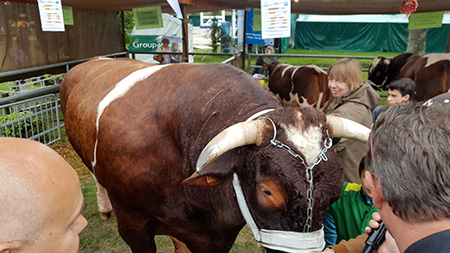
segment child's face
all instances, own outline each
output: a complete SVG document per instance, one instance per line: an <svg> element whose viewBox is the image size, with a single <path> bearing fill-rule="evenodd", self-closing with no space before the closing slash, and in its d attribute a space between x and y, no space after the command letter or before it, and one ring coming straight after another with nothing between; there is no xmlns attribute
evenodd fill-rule
<svg viewBox="0 0 450 253"><path fill-rule="evenodd" d="M400 104L401 102L409 100L409 95L402 96L401 92L399 90L393 89L395 90L388 89L388 93L387 102L388 106L391 107Z"/></svg>
<svg viewBox="0 0 450 253"><path fill-rule="evenodd" d="M368 185L365 175L366 170L364 168L361 173L361 177L362 187L363 190L366 195L366 196L371 197L372 197L371 189L368 186Z"/></svg>
<svg viewBox="0 0 450 253"><path fill-rule="evenodd" d="M173 44L173 48L176 52L179 48L178 44Z"/></svg>

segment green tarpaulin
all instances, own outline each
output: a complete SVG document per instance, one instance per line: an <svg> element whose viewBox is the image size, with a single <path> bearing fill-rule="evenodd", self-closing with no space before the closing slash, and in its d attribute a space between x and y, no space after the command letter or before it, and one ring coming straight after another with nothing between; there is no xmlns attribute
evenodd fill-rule
<svg viewBox="0 0 450 253"><path fill-rule="evenodd" d="M379 52L385 51L390 52L405 52L407 47L408 35L408 23L367 23L345 22L297 22L295 36L295 49L301 49L324 50L349 51L356 51ZM447 42L449 36L450 24L444 24L439 28L430 28L428 32L426 46L427 44L427 53L445 53Z"/></svg>

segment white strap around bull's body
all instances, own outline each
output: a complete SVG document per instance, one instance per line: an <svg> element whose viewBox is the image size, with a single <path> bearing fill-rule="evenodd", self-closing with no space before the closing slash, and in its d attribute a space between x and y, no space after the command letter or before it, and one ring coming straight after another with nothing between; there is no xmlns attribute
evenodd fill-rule
<svg viewBox="0 0 450 253"><path fill-rule="evenodd" d="M284 231L263 229L259 230L251 215L246 202L237 174L233 173L233 185L238 203L242 214L257 241L267 248L280 251L302 253L318 252L322 251L325 246L323 226L320 230L309 232L302 232Z"/></svg>

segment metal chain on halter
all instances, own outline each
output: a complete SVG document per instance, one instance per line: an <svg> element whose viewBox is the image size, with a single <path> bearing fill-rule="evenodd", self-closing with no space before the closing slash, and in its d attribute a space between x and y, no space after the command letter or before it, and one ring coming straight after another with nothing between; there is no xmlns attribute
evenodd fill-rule
<svg viewBox="0 0 450 253"><path fill-rule="evenodd" d="M324 147L316 158L311 166L308 166L304 160L300 155L296 153L287 145L277 140L276 139L276 127L274 123L270 118L266 117L260 117L270 121L273 126L274 131L274 135L270 143L272 145L276 147L281 148L286 150L293 156L300 159L302 164L306 167L306 179L309 184L309 187L307 191L307 200L308 204L307 213L307 217L303 231L304 232L310 232L312 224L313 210L314 203L313 194L314 187L313 186L313 168L317 165L322 161L329 161L325 154L332 145L332 140L329 135L327 128L326 131L327 136L324 141Z"/></svg>

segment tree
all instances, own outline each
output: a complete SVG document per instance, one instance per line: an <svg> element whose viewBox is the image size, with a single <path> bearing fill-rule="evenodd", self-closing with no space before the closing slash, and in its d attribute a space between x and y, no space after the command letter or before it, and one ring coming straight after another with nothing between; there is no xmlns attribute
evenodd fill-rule
<svg viewBox="0 0 450 253"><path fill-rule="evenodd" d="M135 25L135 21L134 16L132 12L119 12L119 20L121 20L121 13L124 13L124 17L125 33L125 42L126 44L130 44L131 42L131 38L130 36L132 32ZM121 25L122 27L122 22Z"/></svg>
<svg viewBox="0 0 450 253"><path fill-rule="evenodd" d="M419 55L424 55L426 52L426 41L428 29L412 29L414 30L409 30L409 32L407 48L406 52L407 52Z"/></svg>
<svg viewBox="0 0 450 253"><path fill-rule="evenodd" d="M218 21L214 16L211 26L209 29L209 34L211 41L211 45L210 45L213 49L211 50L215 53L216 53L219 47L219 45L225 45L230 43L231 39L230 37L223 28L219 26Z"/></svg>

